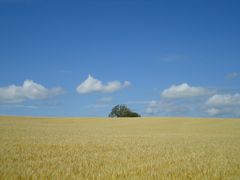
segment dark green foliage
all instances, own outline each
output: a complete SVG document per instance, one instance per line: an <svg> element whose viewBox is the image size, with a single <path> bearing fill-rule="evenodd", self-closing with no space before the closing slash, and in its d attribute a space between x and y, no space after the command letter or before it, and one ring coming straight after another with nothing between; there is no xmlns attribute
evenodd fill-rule
<svg viewBox="0 0 240 180"><path fill-rule="evenodd" d="M134 112L133 112L125 105L117 105L114 107L113 108L110 114L109 113L109 117L141 117L138 113Z"/></svg>

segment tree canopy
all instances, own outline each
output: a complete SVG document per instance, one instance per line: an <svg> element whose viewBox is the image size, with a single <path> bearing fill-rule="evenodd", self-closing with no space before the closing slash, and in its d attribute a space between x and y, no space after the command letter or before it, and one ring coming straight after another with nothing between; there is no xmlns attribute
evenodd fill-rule
<svg viewBox="0 0 240 180"><path fill-rule="evenodd" d="M133 112L125 105L118 105L114 106L110 114L109 113L109 117L141 117L138 113L134 112Z"/></svg>

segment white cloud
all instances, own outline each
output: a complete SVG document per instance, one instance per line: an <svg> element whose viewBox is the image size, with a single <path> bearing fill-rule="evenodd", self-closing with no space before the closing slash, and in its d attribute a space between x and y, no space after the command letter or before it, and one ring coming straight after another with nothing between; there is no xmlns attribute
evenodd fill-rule
<svg viewBox="0 0 240 180"><path fill-rule="evenodd" d="M151 101L148 105L146 109L146 113L148 114L155 115L160 115L158 114L165 115L182 115L189 111L189 107L184 104L176 104L175 102L159 101Z"/></svg>
<svg viewBox="0 0 240 180"><path fill-rule="evenodd" d="M146 109L146 113L150 114L154 114L159 112L161 106L159 102L152 100L154 101L149 102L148 107Z"/></svg>
<svg viewBox="0 0 240 180"><path fill-rule="evenodd" d="M43 99L58 95L62 93L64 91L60 88L56 88L50 89L45 88L43 85L35 83L34 81L30 80L25 80L22 86L11 85L7 87L0 87L0 102L7 103L16 103L24 101L28 99L32 100L39 99Z"/></svg>
<svg viewBox="0 0 240 180"><path fill-rule="evenodd" d="M206 111L207 114L211 116L215 116L221 114L221 110L216 108L208 108Z"/></svg>
<svg viewBox="0 0 240 180"><path fill-rule="evenodd" d="M206 111L207 114L211 116L215 116L230 117L240 117L240 113L239 111L240 107L238 106L229 107L223 106L225 107L216 107L208 108Z"/></svg>
<svg viewBox="0 0 240 180"><path fill-rule="evenodd" d="M169 88L164 90L161 94L162 97L167 98L173 98L171 99L180 98L188 98L200 96L204 95L209 94L209 91L207 89L200 87L195 87L191 86L186 83L182 83L184 84L177 85L173 85Z"/></svg>
<svg viewBox="0 0 240 180"><path fill-rule="evenodd" d="M237 94L218 94L214 95L207 100L207 105L212 106L225 106L240 105L240 94L236 93Z"/></svg>
<svg viewBox="0 0 240 180"><path fill-rule="evenodd" d="M128 81L124 81L126 82L122 83L118 81L114 81L108 82L108 83L104 85L100 80L96 79L90 75L89 75L87 79L78 86L76 90L77 90L78 93L83 94L95 92L102 92L109 93L114 92L126 87L130 86L132 84Z"/></svg>
<svg viewBox="0 0 240 180"><path fill-rule="evenodd" d="M210 116L215 116L219 115L232 117L234 116L239 117L240 115L240 110L239 112L240 106L240 94L236 93L237 94L216 94L210 97L206 102L206 104L208 108L206 111Z"/></svg>

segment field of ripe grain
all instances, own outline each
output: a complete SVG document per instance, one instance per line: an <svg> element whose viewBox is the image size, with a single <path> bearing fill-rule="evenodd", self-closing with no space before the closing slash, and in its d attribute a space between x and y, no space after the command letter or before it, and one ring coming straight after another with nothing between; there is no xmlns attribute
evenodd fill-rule
<svg viewBox="0 0 240 180"><path fill-rule="evenodd" d="M205 119L183 118L134 118L130 119L78 118L51 118L9 117L0 117L0 179L94 179L201 179L240 179L240 119Z"/></svg>

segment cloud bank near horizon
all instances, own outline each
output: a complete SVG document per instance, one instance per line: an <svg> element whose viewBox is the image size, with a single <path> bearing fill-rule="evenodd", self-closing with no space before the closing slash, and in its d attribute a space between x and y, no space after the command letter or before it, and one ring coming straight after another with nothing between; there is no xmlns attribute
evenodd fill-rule
<svg viewBox="0 0 240 180"><path fill-rule="evenodd" d="M164 89L160 94L160 99L151 101L148 103L145 109L145 113L152 115L185 115L189 113L194 112L200 114L200 116L225 117L223 116L234 117L239 117L240 115L239 109L240 109L240 93L230 94L220 94L217 89L213 90L209 90L208 88L202 87L192 86L186 83L183 83L178 85L172 85L168 88Z"/></svg>
<svg viewBox="0 0 240 180"><path fill-rule="evenodd" d="M174 84L161 91L159 99L146 100L128 101L126 104L145 107L141 110L147 115L155 116L156 115L176 116L192 115L197 114L201 116L222 117L240 117L240 93L219 93L222 92L216 89L211 91L208 87L194 86L187 83L182 83L177 85ZM0 87L0 104L13 104L13 107L35 107L34 104L29 104L25 105L24 102L28 100L34 100L47 99L61 94L65 91L60 87L52 88L47 88L42 85L31 80L25 80L22 85L17 85L13 84L5 87ZM77 93L82 94L90 94L95 92L102 93L112 93L128 87L132 84L128 81L122 82L116 80L104 83L90 75L76 88ZM105 96L99 99L95 103L85 106L89 108L107 108L116 103L113 99L114 97Z"/></svg>

